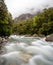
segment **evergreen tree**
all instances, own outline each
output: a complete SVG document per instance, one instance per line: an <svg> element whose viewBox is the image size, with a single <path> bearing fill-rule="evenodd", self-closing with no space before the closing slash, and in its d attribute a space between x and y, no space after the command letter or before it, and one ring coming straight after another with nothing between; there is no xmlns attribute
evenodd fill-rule
<svg viewBox="0 0 53 65"><path fill-rule="evenodd" d="M8 26L10 26L9 21L10 23L9 17L10 17L6 6L4 0L0 0L0 36L4 36L12 34L11 33L11 28Z"/></svg>

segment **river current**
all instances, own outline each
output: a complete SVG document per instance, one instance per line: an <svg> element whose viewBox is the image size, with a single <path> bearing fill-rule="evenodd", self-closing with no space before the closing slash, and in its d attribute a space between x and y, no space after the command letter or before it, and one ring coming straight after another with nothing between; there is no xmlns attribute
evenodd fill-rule
<svg viewBox="0 0 53 65"><path fill-rule="evenodd" d="M6 43L3 49L3 53L4 54L0 55L0 65L53 65L53 42L46 42L44 38L36 37L27 37L21 36L11 35L9 38L8 42Z"/></svg>

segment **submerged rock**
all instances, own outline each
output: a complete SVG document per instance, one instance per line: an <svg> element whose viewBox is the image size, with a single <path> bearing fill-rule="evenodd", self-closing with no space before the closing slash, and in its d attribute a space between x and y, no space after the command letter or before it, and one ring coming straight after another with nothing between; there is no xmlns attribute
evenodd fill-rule
<svg viewBox="0 0 53 65"><path fill-rule="evenodd" d="M53 34L49 35L48 35L45 40L48 41L53 42Z"/></svg>

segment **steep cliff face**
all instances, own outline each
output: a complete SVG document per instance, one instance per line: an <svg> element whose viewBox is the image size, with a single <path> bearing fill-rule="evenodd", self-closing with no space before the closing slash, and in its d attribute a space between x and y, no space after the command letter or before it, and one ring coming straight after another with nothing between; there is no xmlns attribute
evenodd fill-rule
<svg viewBox="0 0 53 65"><path fill-rule="evenodd" d="M33 15L29 13L25 13L27 14L23 14L18 17L17 17L13 20L18 21L23 21L33 18L34 15Z"/></svg>

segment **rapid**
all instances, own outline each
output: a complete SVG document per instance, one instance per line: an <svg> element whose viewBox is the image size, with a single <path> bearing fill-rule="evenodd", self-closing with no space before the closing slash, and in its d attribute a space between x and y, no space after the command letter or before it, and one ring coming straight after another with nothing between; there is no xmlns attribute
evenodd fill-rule
<svg viewBox="0 0 53 65"><path fill-rule="evenodd" d="M21 36L11 35L9 38L8 42L7 42L3 48L3 53L4 54L0 55L0 65L53 65L53 42L46 42L44 38L36 37L29 37Z"/></svg>

